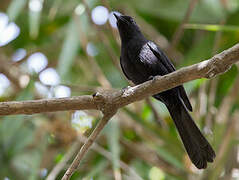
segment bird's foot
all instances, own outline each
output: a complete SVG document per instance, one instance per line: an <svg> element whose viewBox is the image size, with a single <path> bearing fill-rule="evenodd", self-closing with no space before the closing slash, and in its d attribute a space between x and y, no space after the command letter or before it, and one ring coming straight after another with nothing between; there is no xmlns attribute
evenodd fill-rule
<svg viewBox="0 0 239 180"><path fill-rule="evenodd" d="M123 93L124 92L127 91L130 87L131 86L129 86L122 88Z"/></svg>
<svg viewBox="0 0 239 180"><path fill-rule="evenodd" d="M148 81L151 80L154 82L156 80L156 76L150 76L148 79Z"/></svg>
<svg viewBox="0 0 239 180"><path fill-rule="evenodd" d="M122 93L122 97L126 97L131 95L134 91L133 87L129 86L126 87L121 90Z"/></svg>

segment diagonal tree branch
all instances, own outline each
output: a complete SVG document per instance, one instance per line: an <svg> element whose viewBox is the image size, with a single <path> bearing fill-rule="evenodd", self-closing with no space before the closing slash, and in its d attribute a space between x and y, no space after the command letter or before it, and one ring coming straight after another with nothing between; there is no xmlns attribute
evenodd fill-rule
<svg viewBox="0 0 239 180"><path fill-rule="evenodd" d="M102 119L97 125L97 126L89 137L85 143L81 148L71 165L65 173L62 179L63 180L69 180L70 178L77 169L81 161L84 156L88 151L90 147L94 142L98 136L101 131L107 123L116 112L116 110L112 110L110 111L106 111Z"/></svg>
<svg viewBox="0 0 239 180"><path fill-rule="evenodd" d="M61 161L58 163L57 164L52 170L47 177L46 180L55 180L57 176L65 166L66 164L78 150L80 147L81 143L78 139L71 147L69 151L65 154Z"/></svg>
<svg viewBox="0 0 239 180"><path fill-rule="evenodd" d="M116 109L137 101L141 100L147 97L172 88L182 84L186 82L201 78L210 78L214 77L219 74L226 72L231 66L239 60L239 44L236 45L216 55L209 59L199 63L186 67L164 76L156 76L154 79L133 87L129 87L119 91L115 90L105 90L101 92L96 93L98 96L83 96L67 98L57 98L15 102L17 101L8 102L4 102L0 103L0 115L23 114L30 114L46 112L61 111L73 110L94 109L103 111L107 104L108 105L117 108ZM100 100L96 97L101 97Z"/></svg>

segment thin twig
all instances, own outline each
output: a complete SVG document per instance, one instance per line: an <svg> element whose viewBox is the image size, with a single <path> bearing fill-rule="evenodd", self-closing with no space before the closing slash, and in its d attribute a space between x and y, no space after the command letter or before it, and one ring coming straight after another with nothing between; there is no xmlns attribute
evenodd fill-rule
<svg viewBox="0 0 239 180"><path fill-rule="evenodd" d="M206 104L207 102L207 98L208 98L206 94L206 89L207 85L206 82L202 84L199 89L199 115L200 117L204 117L205 116L207 112L207 108Z"/></svg>
<svg viewBox="0 0 239 180"><path fill-rule="evenodd" d="M172 42L169 48L168 52L172 52L170 51L175 48L179 42L182 37L182 36L184 32L184 27L183 29L184 24L186 24L189 20L196 4L197 4L199 0L190 0L190 3L188 7L185 15L181 23L175 32L172 39Z"/></svg>
<svg viewBox="0 0 239 180"><path fill-rule="evenodd" d="M165 160L158 156L158 153L143 144L130 142L125 140L121 139L121 144L127 148L130 153L142 159L151 165L156 166L166 172L174 175L177 176L183 175L184 172L183 171L176 168L169 163L165 161Z"/></svg>
<svg viewBox="0 0 239 180"><path fill-rule="evenodd" d="M119 122L123 124L124 127L125 125L127 129L129 128L133 129L133 131L145 141L155 144L159 146L162 146L164 143L162 139L155 134L150 130L148 129L137 121L136 121L125 112L124 111L120 111L118 114L118 116L123 120Z"/></svg>
<svg viewBox="0 0 239 180"><path fill-rule="evenodd" d="M232 87L229 92L224 99L223 99L221 104L218 110L218 112L215 118L217 122L221 123L225 123L227 120L229 114L232 107L232 106L236 100L237 95L238 97L239 82L239 78L238 78L239 76L238 75Z"/></svg>
<svg viewBox="0 0 239 180"><path fill-rule="evenodd" d="M17 67L13 67L15 71L10 71L11 67L12 67L10 63L8 62L10 61L5 61L1 59L7 59L7 57L3 55L1 55L0 58L0 65L1 63L0 69L0 73L2 73L11 81L15 88L16 92L20 91L21 89L21 87L19 79L19 73L16 68ZM16 74L11 73L13 72Z"/></svg>
<svg viewBox="0 0 239 180"><path fill-rule="evenodd" d="M69 151L65 154L61 161L58 163L57 164L52 170L47 177L46 180L55 180L57 176L66 165L67 163L77 151L80 148L81 142L77 140L71 147Z"/></svg>
<svg viewBox="0 0 239 180"><path fill-rule="evenodd" d="M95 142L94 142L92 146L92 150L96 151L97 152L109 160L112 161L112 153L106 150ZM142 179L136 172L133 168L127 165L127 164L120 160L119 163L121 168L125 171L130 173L130 175L134 178L132 179L138 180L142 180ZM82 143L85 143L87 140L88 139L84 136L80 136L79 139Z"/></svg>
<svg viewBox="0 0 239 180"><path fill-rule="evenodd" d="M80 135L76 141L71 147L68 152L64 155L63 159L54 167L47 177L46 180L55 180L58 175L61 171L63 169L64 169L67 164L67 163L71 158L77 151L80 147L80 145L86 143L87 139L88 138L83 135ZM112 161L112 153L106 150L98 144L95 142L94 142L91 149L103 156L110 161ZM142 180L142 178L137 174L135 170L122 161L120 159L120 167L125 171L129 173L131 177L135 180Z"/></svg>
<svg viewBox="0 0 239 180"><path fill-rule="evenodd" d="M91 12L87 3L85 0L82 1L86 8L86 12L90 20L91 24L96 31L97 31L99 36L97 36L99 41L103 43L110 57L110 59L115 67L118 69L121 74L122 74L122 71L119 65L118 57L112 49L110 44L108 38L107 39L103 31L99 30L99 29L96 24L95 25L93 21L92 21L90 17L91 17Z"/></svg>
<svg viewBox="0 0 239 180"><path fill-rule="evenodd" d="M117 111L111 110L109 113L108 111L106 115L105 113L101 121L97 124L97 126L89 137L85 143L82 147L77 155L71 165L66 172L63 177L62 180L69 180L70 178L77 169L82 159L87 152L98 136L99 134L107 123L116 112Z"/></svg>
<svg viewBox="0 0 239 180"><path fill-rule="evenodd" d="M211 129L213 124L212 120L213 122L213 116L215 115L216 109L215 105L214 105L216 97L216 93L218 82L218 77L217 77L213 79L212 78L210 85L208 99L208 105L207 103L208 110L205 120L205 125L210 132Z"/></svg>
<svg viewBox="0 0 239 180"><path fill-rule="evenodd" d="M152 102L150 98L146 98L146 103L148 104L152 111L155 119L157 123L161 126L165 128L167 128L167 125L163 120L158 113L157 109L156 108Z"/></svg>
<svg viewBox="0 0 239 180"><path fill-rule="evenodd" d="M232 140L235 134L236 127L236 123L239 117L239 112L237 111L235 111L233 115L229 121L227 121L227 128L223 136L223 138L221 144L219 148L219 151L216 158L212 169L211 174L210 174L208 179L218 179L223 169L224 163L224 161L223 161L226 155L227 157L228 153L228 150L233 146L230 146L230 142L232 142Z"/></svg>
<svg viewBox="0 0 239 180"><path fill-rule="evenodd" d="M210 130L212 126L212 120L213 116L215 113L215 109L216 109L214 105L216 96L216 92L218 83L218 77L212 79L210 83L208 99L208 111L207 115L205 119L206 127ZM217 31L215 36L214 47L213 45L212 55L218 53L218 51L222 34L222 32L221 31ZM224 25L226 22L226 20L224 18L222 21L221 19L220 25Z"/></svg>
<svg viewBox="0 0 239 180"><path fill-rule="evenodd" d="M228 126L226 131L220 144L219 150L217 154L217 156L215 160L214 166L218 166L217 165L222 159L225 154L226 151L229 145L229 143L232 139L232 135L233 136L236 125L235 124L237 121L239 117L239 113L237 112L235 112L232 118L228 121L227 122L227 126Z"/></svg>
<svg viewBox="0 0 239 180"><path fill-rule="evenodd" d="M96 59L93 59L95 58L87 54L87 56L93 70L93 74L94 73L96 78L101 85L103 87L107 88L111 88L111 84L110 83L99 66L97 63ZM86 44L88 41L87 36L85 36L85 35L81 29L80 26L79 22L79 18L78 17L77 25L79 26L78 30L79 28L80 38L81 36L81 41L85 42L82 47L83 47L84 51L87 52L86 48Z"/></svg>

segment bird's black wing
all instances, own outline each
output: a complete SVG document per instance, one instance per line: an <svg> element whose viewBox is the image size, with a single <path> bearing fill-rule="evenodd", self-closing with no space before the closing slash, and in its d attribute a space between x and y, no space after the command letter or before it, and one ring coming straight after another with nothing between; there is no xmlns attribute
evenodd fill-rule
<svg viewBox="0 0 239 180"><path fill-rule="evenodd" d="M123 65L122 64L122 58L120 56L120 62L121 68L124 74L128 80L131 80L131 78L129 77L124 69Z"/></svg>
<svg viewBox="0 0 239 180"><path fill-rule="evenodd" d="M159 75L164 76L162 75L168 74L168 72L165 66L158 61L157 58L149 48L147 45L147 41L145 41L145 43L136 44L127 46L127 48L124 48L123 54L121 57L121 65L123 70L127 77L127 78L131 79L134 84L140 84L149 80L154 76ZM136 43L138 42L133 42Z"/></svg>
<svg viewBox="0 0 239 180"><path fill-rule="evenodd" d="M172 71L176 71L176 70L174 66L163 52L154 42L149 41L147 44L150 49L153 53L167 69L169 73L174 72Z"/></svg>
<svg viewBox="0 0 239 180"><path fill-rule="evenodd" d="M157 58L159 63L164 65L168 72L169 73L170 73L176 70L174 66L163 52L156 44L150 41L147 44L150 49ZM188 110L192 111L192 107L187 95L183 86L178 86L179 92L182 99L184 103Z"/></svg>

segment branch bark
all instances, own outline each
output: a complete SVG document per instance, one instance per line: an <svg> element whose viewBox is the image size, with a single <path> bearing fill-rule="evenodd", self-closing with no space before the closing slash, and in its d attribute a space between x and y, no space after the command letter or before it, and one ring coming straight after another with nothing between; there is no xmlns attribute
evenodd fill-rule
<svg viewBox="0 0 239 180"><path fill-rule="evenodd" d="M46 112L62 111L67 110L74 110L83 109L81 110L88 109L97 109L97 108L96 104L95 104L92 96L88 96L87 95L83 96L67 98L56 98L46 99L36 100L20 101L16 101L4 102L0 103L0 115L27 114L32 114Z"/></svg>
<svg viewBox="0 0 239 180"><path fill-rule="evenodd" d="M104 112L106 105L112 106L111 108L117 109L139 100L141 100L147 97L175 87L189 81L202 78L212 78L219 74L226 72L231 66L239 60L239 43L234 46L216 55L209 59L199 63L186 67L164 76L156 76L154 79L133 87L129 87L119 91L115 90L107 90L100 92L96 93L96 96L83 96L67 98L58 98L36 100L24 101L20 101L4 102L0 103L0 115L25 114L30 114L47 112L60 111L76 110L93 109L100 110ZM100 100L96 97L101 97Z"/></svg>

